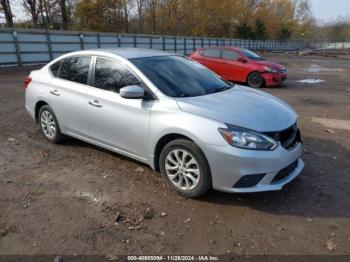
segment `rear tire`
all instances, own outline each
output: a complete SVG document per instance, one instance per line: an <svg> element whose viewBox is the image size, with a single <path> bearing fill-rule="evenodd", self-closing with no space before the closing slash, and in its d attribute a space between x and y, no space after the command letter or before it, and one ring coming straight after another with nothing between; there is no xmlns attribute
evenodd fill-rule
<svg viewBox="0 0 350 262"><path fill-rule="evenodd" d="M264 84L264 80L260 73L258 72L253 72L251 73L250 73L247 79L247 83L249 87L256 88L261 88Z"/></svg>
<svg viewBox="0 0 350 262"><path fill-rule="evenodd" d="M190 140L182 139L177 139L170 142L162 149L159 160L160 171L167 184L182 195L186 197L193 198L198 197L206 193L211 187L211 175L209 165L203 153L197 145Z"/></svg>
<svg viewBox="0 0 350 262"><path fill-rule="evenodd" d="M40 108L38 116L38 121L41 131L45 138L51 142L56 144L62 142L65 138L65 137L61 132L57 119L53 111L49 105L44 105Z"/></svg>

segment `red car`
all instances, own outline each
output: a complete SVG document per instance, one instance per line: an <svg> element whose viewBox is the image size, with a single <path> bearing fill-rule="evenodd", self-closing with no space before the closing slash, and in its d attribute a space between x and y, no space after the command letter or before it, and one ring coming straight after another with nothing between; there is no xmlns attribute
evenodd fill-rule
<svg viewBox="0 0 350 262"><path fill-rule="evenodd" d="M273 86L280 85L283 81L287 79L287 72L286 68L279 64L269 61L246 49L227 47L216 47L200 48L195 51L190 57L213 71L226 80L236 82L246 83L249 86L255 88L259 88L263 86Z"/></svg>

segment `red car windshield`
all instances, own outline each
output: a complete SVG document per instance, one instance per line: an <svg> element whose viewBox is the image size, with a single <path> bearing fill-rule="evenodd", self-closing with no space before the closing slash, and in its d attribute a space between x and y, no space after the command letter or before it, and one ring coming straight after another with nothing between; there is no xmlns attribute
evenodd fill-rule
<svg viewBox="0 0 350 262"><path fill-rule="evenodd" d="M252 60L257 61L261 61L266 60L255 53L247 49L243 49L241 50L244 56Z"/></svg>

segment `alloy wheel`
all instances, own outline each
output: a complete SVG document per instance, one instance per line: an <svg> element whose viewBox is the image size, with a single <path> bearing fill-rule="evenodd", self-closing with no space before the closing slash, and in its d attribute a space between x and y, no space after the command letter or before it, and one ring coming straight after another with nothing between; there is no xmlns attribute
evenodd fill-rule
<svg viewBox="0 0 350 262"><path fill-rule="evenodd" d="M248 84L250 87L257 88L261 87L263 83L263 79L261 75L260 74L255 72L256 73L252 73L249 77L248 80Z"/></svg>
<svg viewBox="0 0 350 262"><path fill-rule="evenodd" d="M170 151L166 157L165 162L165 167L166 173L172 183L178 188L182 190L191 190L197 186L200 178L200 171L198 163L194 156L187 151L183 149L175 149Z"/></svg>
<svg viewBox="0 0 350 262"><path fill-rule="evenodd" d="M56 133L56 126L53 115L48 110L44 110L41 114L40 121L41 127L44 134L48 139L52 139L55 137Z"/></svg>

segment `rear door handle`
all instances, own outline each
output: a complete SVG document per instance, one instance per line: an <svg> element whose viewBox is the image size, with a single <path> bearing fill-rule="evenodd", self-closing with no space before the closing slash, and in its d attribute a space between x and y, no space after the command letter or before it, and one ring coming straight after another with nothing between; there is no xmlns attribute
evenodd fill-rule
<svg viewBox="0 0 350 262"><path fill-rule="evenodd" d="M89 103L91 106L98 107L102 107L102 106L98 100L93 100L95 101L89 101Z"/></svg>
<svg viewBox="0 0 350 262"><path fill-rule="evenodd" d="M52 90L51 89L50 93L56 96L60 96L60 94L58 90L56 89Z"/></svg>

